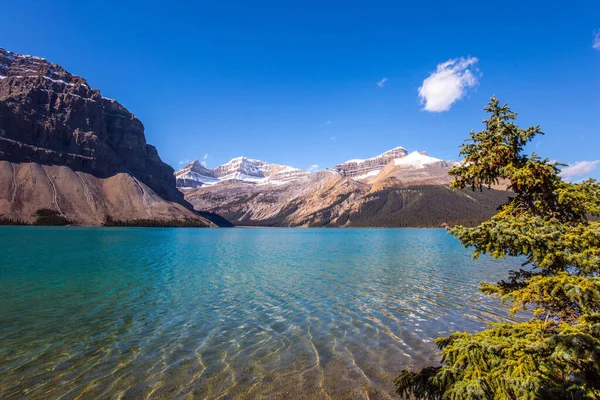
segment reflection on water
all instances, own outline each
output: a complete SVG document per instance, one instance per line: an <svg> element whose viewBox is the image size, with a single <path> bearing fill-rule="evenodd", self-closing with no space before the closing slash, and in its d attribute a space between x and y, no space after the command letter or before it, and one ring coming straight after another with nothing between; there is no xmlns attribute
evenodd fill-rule
<svg viewBox="0 0 600 400"><path fill-rule="evenodd" d="M495 299L484 298L476 289L483 280L499 280L516 262L475 261L457 241L440 229L132 229L0 227L0 398L283 398L348 399L393 397L393 380L398 371L437 362L437 351L432 339L456 330L480 330L488 322L506 319L506 312Z"/></svg>

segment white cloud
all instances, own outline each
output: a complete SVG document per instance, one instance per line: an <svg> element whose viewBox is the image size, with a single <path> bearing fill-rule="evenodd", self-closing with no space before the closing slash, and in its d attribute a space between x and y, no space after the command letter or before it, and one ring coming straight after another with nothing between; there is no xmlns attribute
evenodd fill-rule
<svg viewBox="0 0 600 400"><path fill-rule="evenodd" d="M595 50L600 50L600 29L597 29L593 34L593 39L592 48L597 49Z"/></svg>
<svg viewBox="0 0 600 400"><path fill-rule="evenodd" d="M424 106L424 110L432 112L440 112L447 111L451 108L452 104L462 98L466 93L468 88L476 86L478 83L479 70L474 66L479 60L475 57L462 58L462 57L457 59L451 59L443 63L437 65L436 71L423 81L422 86L418 89L421 102Z"/></svg>
<svg viewBox="0 0 600 400"><path fill-rule="evenodd" d="M313 172L317 171L319 167L319 165L315 164L311 165L307 170L307 171L312 173Z"/></svg>
<svg viewBox="0 0 600 400"><path fill-rule="evenodd" d="M332 140L336 140L336 136L332 136L331 135L330 140L334 141Z"/></svg>
<svg viewBox="0 0 600 400"><path fill-rule="evenodd" d="M191 162L189 159L184 159L186 160L180 160L179 163L179 167L180 171L182 169Z"/></svg>
<svg viewBox="0 0 600 400"><path fill-rule="evenodd" d="M382 87L384 87L385 83L389 80L387 79L389 78L385 77L383 78L379 81L377 82L377 86Z"/></svg>
<svg viewBox="0 0 600 400"><path fill-rule="evenodd" d="M201 164L205 167L206 167L207 161L208 157L209 159L209 154L207 153L205 153L202 159L202 160Z"/></svg>
<svg viewBox="0 0 600 400"><path fill-rule="evenodd" d="M582 161L571 164L567 167L563 168L560 174L565 180L569 181L573 178L588 174L596 169L596 165L600 163L600 160L596 160L592 161Z"/></svg>
<svg viewBox="0 0 600 400"><path fill-rule="evenodd" d="M331 120L327 120L325 123L325 125L329 125L333 122Z"/></svg>

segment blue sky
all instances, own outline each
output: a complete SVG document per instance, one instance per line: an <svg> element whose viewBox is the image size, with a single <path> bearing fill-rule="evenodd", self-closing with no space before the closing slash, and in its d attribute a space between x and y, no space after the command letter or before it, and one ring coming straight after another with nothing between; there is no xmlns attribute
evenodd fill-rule
<svg viewBox="0 0 600 400"><path fill-rule="evenodd" d="M42 56L83 77L106 96L117 99L144 122L148 142L156 145L162 158L177 169L181 161L205 158L210 168L241 155L305 169L315 164L324 169L347 159L370 157L399 145L445 159L458 159L458 147L472 129L480 130L484 106L493 93L520 113L520 125L539 124L546 133L530 147L543 156L569 163L580 162L571 179L600 176L600 82L600 24L600 1L585 0L568 3L535 1L473 2L311 1L296 2L266 1L240 2L124 2L102 1L3 2L0 46L16 52Z"/></svg>

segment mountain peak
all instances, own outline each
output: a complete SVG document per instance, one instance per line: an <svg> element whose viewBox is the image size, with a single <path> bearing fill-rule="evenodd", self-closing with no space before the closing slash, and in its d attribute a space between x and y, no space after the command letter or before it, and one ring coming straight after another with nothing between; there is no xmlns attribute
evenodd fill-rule
<svg viewBox="0 0 600 400"><path fill-rule="evenodd" d="M39 57L19 54L0 48L0 101L3 114L0 118L0 153L4 159L14 162L37 161L59 165L67 164L73 169L88 172L98 176L109 176L125 170L163 196L180 198L172 181L172 168L162 162L155 148L146 143L143 124L130 112L118 102L103 99L99 90L90 88L85 79L69 72L65 68Z"/></svg>
<svg viewBox="0 0 600 400"><path fill-rule="evenodd" d="M255 159L251 159L244 156L240 156L232 159L226 163L213 169L206 168L202 165L196 164L197 160L192 163L181 170L175 173L178 187L185 188L196 188L208 185L213 185L225 181L230 181L235 180L255 184L280 184L289 182L309 175L311 173L299 169L284 165L274 164Z"/></svg>
<svg viewBox="0 0 600 400"><path fill-rule="evenodd" d="M85 79L79 76L71 74L59 65L50 63L44 58L28 55L19 54L0 48L0 80L11 80L11 86L18 88L30 87L34 84L40 86L59 92L65 87L70 90L67 92L82 96L80 87L89 88Z"/></svg>
<svg viewBox="0 0 600 400"><path fill-rule="evenodd" d="M177 181L177 186L181 188L196 188L208 185L213 185L225 181L238 181L255 184L278 184L287 183L310 175L310 172L285 165L274 164L240 155L219 166L212 169L207 168L197 160L194 161L175 174ZM400 169L417 169L436 164L445 162L439 159L428 156L426 152L420 152L414 151L410 153L402 146L397 146L378 155L367 159L353 159L337 165L330 171L355 180L361 180L375 177L389 164L393 161Z"/></svg>
<svg viewBox="0 0 600 400"><path fill-rule="evenodd" d="M426 152L413 151L404 157L396 159L394 159L394 165L398 166L402 166L410 168L423 168L428 165L444 163L446 165L447 163L440 159L434 157L428 156Z"/></svg>
<svg viewBox="0 0 600 400"><path fill-rule="evenodd" d="M408 152L404 147L398 146L383 153L377 156L366 159L353 159L337 165L333 169L337 172L346 177L350 177L356 179L361 179L376 175L378 173L392 160L406 156Z"/></svg>

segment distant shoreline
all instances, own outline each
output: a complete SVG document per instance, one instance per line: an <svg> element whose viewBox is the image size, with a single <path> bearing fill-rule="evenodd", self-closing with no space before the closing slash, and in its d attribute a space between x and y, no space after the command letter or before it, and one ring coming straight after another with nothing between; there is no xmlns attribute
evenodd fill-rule
<svg viewBox="0 0 600 400"><path fill-rule="evenodd" d="M328 229L335 230L350 229L354 230L359 229L446 229L442 227L387 227L383 226L377 227L314 227L284 226L243 226L221 227L210 227L188 226L117 226L95 225L46 225L24 224L0 224L0 227L25 227L46 228L50 227L57 228L153 228L151 229L162 228L171 229L176 228L195 229L193 228L204 229L208 228L211 229L225 228L224 229L236 228L245 229Z"/></svg>

